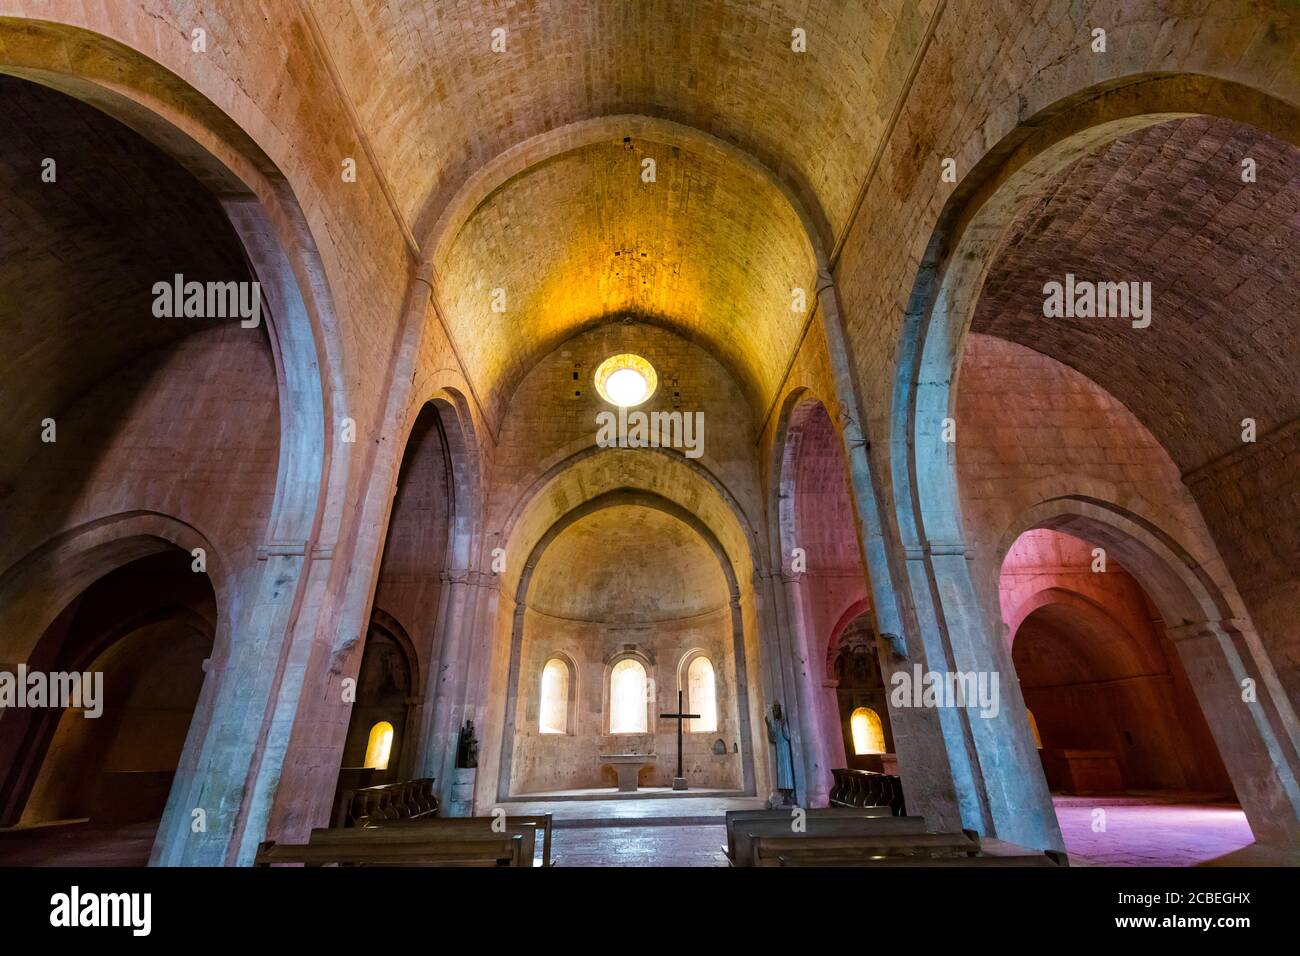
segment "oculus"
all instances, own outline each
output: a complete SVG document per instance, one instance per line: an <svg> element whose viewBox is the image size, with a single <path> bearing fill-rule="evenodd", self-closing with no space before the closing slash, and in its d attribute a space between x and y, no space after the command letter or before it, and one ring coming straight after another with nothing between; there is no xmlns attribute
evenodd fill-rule
<svg viewBox="0 0 1300 956"><path fill-rule="evenodd" d="M597 391L604 400L619 407L632 407L642 404L654 394L658 384L656 371L647 359L631 353L622 353L607 358L596 369L594 383Z"/></svg>

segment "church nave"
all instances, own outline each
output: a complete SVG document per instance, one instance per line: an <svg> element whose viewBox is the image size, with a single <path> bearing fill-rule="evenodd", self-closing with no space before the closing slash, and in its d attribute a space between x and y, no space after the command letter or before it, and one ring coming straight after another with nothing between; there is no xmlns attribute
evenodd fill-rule
<svg viewBox="0 0 1300 956"><path fill-rule="evenodd" d="M12 0L0 17L0 548L0 877L52 897L25 868L134 867L139 886L237 900L319 892L318 910L361 914L361 902L445 906L438 882L527 867L536 886L562 888L570 870L796 868L843 896L840 869L896 869L971 908L1023 893L1023 909L1093 920L1130 915L1102 871L1156 867L1241 867L1243 881L1300 864L1300 11L1295 0L175 0ZM531 899L477 888L453 899Z"/></svg>

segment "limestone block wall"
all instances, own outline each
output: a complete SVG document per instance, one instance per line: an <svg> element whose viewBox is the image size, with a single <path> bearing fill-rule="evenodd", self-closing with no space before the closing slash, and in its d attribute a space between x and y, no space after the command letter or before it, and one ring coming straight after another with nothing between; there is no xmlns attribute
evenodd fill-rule
<svg viewBox="0 0 1300 956"><path fill-rule="evenodd" d="M690 788L740 789L742 785L742 756L735 748L749 745L740 736L730 609L725 607L705 615L647 625L609 625L560 619L531 610L526 612L512 772L512 793L616 786L615 771L598 763L599 753L624 752L656 753L657 760L639 776L641 786L668 787L676 771L676 721L658 719L658 713L676 712L678 670L683 657L692 650L702 650L714 666L719 722L716 732L684 733L684 772ZM629 645L651 662L647 670L654 689L649 734L608 734L608 660L627 651ZM576 665L577 695L576 724L567 735L541 734L538 728L541 672L546 662L560 652ZM726 752L719 756L712 752L715 741L723 740Z"/></svg>
<svg viewBox="0 0 1300 956"><path fill-rule="evenodd" d="M1087 495L1129 509L1159 527L1190 551L1227 594L1234 591L1209 531L1172 461L1141 423L1124 406L1080 374L1054 360L1016 344L971 333L963 358L957 402L957 472L972 572L992 634L1006 635L998 593L1001 556L1026 511L1043 500L1064 494Z"/></svg>
<svg viewBox="0 0 1300 956"><path fill-rule="evenodd" d="M0 522L9 530L0 543L0 567L6 567L57 533L110 515L137 510L162 512L194 526L209 538L239 582L257 571L256 551L271 511L279 457L279 411L274 367L264 331L226 323L192 333L171 349L148 354L100 383L57 418L57 442L39 445L13 494L0 500Z"/></svg>
<svg viewBox="0 0 1300 956"><path fill-rule="evenodd" d="M1296 610L1300 603L1300 431L1294 423L1260 438L1257 444L1244 446L1242 451L1185 477L1266 647L1279 677L1293 705L1300 708L1300 630L1296 626Z"/></svg>
<svg viewBox="0 0 1300 956"><path fill-rule="evenodd" d="M629 351L644 356L655 367L659 380L657 392L635 411L703 413L703 456L693 459L726 486L752 520L761 514L754 447L753 410L730 372L701 347L676 334L646 323L613 323L578 334L545 357L522 379L504 420L496 449L488 527L497 526L524 498L531 483L572 456L596 446L598 413L618 410L601 399L592 382L597 365L611 355Z"/></svg>

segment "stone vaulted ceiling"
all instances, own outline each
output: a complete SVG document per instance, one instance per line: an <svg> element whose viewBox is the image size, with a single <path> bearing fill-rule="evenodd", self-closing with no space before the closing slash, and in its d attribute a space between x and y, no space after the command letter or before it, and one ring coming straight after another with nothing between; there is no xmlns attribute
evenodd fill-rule
<svg viewBox="0 0 1300 956"><path fill-rule="evenodd" d="M797 196L821 240L831 246L850 220L874 154L926 29L934 0L844 0L766 4L688 0L538 0L516 3L409 0L312 0L311 9L380 165L391 181L396 206L422 244L469 179L512 148L570 125L624 114L668 121L715 138L780 178L781 188L763 182L745 163L639 136L624 144L622 135L555 155L542 155L487 197L457 232L446 262L435 262L444 309L470 374L490 406L501 402L540 351L590 322L620 311L638 311L713 346L758 404L770 400L807 316L791 315L791 286L805 286L812 304L813 260L798 217L781 191ZM657 184L641 183L639 160L648 156L659 162ZM487 295L504 288L508 312L492 314ZM791 31L806 31L807 53L791 51ZM492 30L505 29L505 53L492 50Z"/></svg>
<svg viewBox="0 0 1300 956"><path fill-rule="evenodd" d="M727 584L717 556L698 533L675 517L651 508L635 505L620 505L594 512L569 526L550 543L537 565L527 605L548 615L573 620L628 624L686 618L727 607L729 596Z"/></svg>
<svg viewBox="0 0 1300 956"><path fill-rule="evenodd" d="M1186 473L1241 445L1242 419L1255 418L1260 436L1300 415L1300 340L1294 332L1300 294L1300 149L1234 122L1199 117L1162 124L1123 138L1067 168L1013 225L981 295L973 329L1024 344L1082 372L1125 404L1156 436ZM1151 281L1153 301L1150 327L1136 330L1124 319L1044 319L1043 283L1062 280L1067 272L1094 281ZM1242 159L1255 159L1257 182L1242 183Z"/></svg>
<svg viewBox="0 0 1300 956"><path fill-rule="evenodd" d="M0 332L6 345L0 352L0 439L10 451L0 472L0 485L8 485L33 449L39 448L39 421L58 417L85 392L128 365L200 329L193 321L157 319L152 314L153 283L181 272L188 280L235 280L249 276L240 244L217 201L177 163L118 122L73 98L20 79L0 76L0 102L11 122L0 142L0 237ZM43 157L56 159L57 186L41 182Z"/></svg>

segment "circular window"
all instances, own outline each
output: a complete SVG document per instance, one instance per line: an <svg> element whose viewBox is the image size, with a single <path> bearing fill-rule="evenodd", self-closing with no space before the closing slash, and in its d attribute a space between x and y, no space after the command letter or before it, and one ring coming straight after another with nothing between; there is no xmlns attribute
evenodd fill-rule
<svg viewBox="0 0 1300 956"><path fill-rule="evenodd" d="M642 357L628 352L609 357L597 367L594 382L596 388L601 397L612 404L622 407L630 407L638 405L650 398L657 388L657 375L652 365Z"/></svg>

